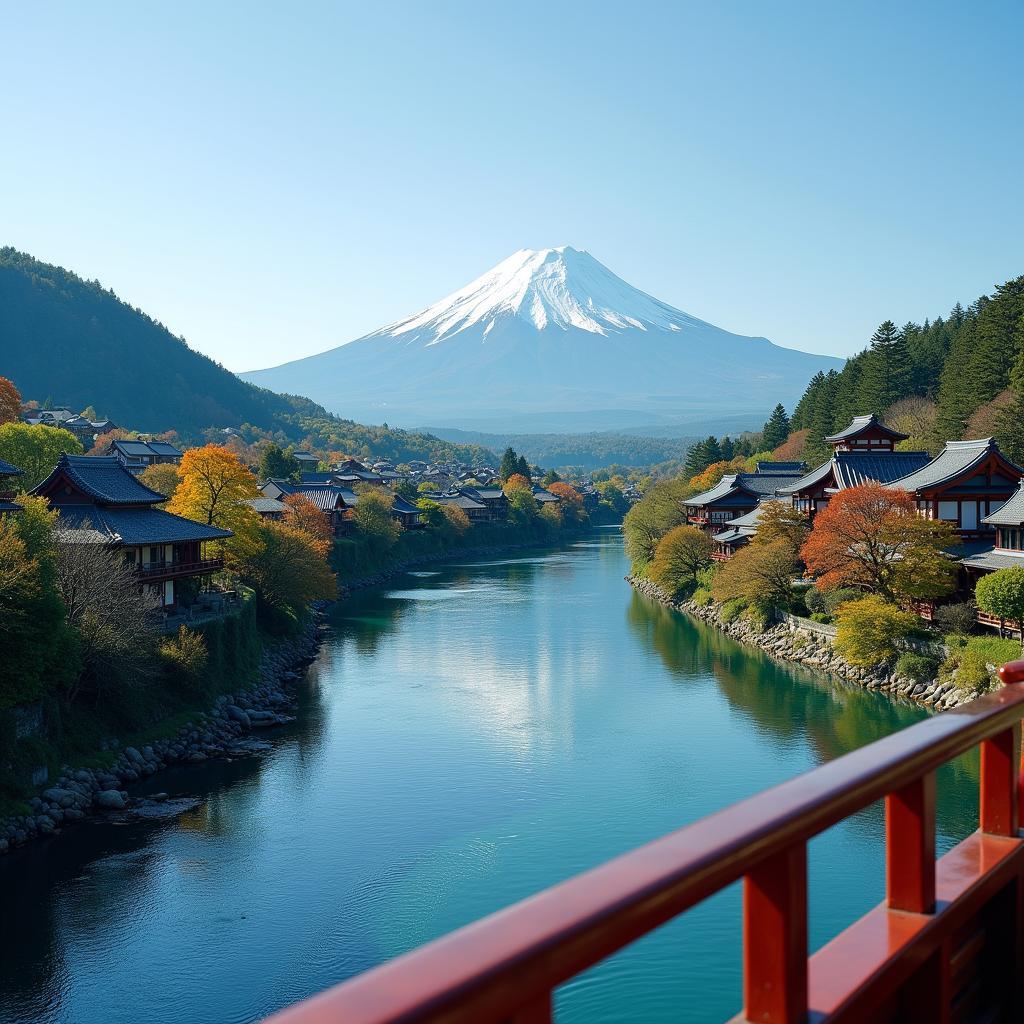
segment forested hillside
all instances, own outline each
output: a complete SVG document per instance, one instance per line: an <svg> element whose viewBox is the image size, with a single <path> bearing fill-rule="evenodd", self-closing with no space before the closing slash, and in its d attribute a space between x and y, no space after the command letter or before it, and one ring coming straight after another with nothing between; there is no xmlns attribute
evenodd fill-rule
<svg viewBox="0 0 1024 1024"><path fill-rule="evenodd" d="M997 287L965 308L958 302L947 316L898 327L889 320L881 324L864 351L849 359L843 370L815 374L791 417L787 457L801 455L812 463L827 455L823 437L845 426L855 415L873 412L883 415L888 423L911 436L900 447L938 451L947 440L994 435L1011 458L1024 463L1024 275Z"/></svg>
<svg viewBox="0 0 1024 1024"><path fill-rule="evenodd" d="M183 442L201 440L210 428L238 427L248 441L269 437L284 441L313 442L321 449L406 461L410 459L493 459L493 455L478 447L457 445L420 433L367 426L333 416L306 398L277 394L247 383L194 349L140 309L133 308L96 281L87 281L61 267L45 264L10 247L0 248L0 375L13 380L23 398L66 404L76 413L90 405L98 415L131 430L154 432L175 431Z"/></svg>

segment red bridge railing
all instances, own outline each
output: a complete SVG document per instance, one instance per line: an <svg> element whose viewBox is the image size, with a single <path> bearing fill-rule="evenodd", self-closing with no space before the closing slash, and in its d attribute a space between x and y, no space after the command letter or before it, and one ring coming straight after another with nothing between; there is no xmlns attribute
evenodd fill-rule
<svg viewBox="0 0 1024 1024"><path fill-rule="evenodd" d="M735 881L743 878L744 1011L735 1021L792 1024L803 1022L1023 1020L1024 844L1018 832L1021 719L1024 714L1024 685L1009 685L964 706L930 718L721 811L353 979L271 1018L273 1024L543 1024L552 1020L552 993L559 985ZM809 958L806 902L808 840L883 797L886 803L886 900ZM981 744L980 828L936 862L935 854L936 769ZM1023 660L1000 670L1004 684L1024 683Z"/></svg>

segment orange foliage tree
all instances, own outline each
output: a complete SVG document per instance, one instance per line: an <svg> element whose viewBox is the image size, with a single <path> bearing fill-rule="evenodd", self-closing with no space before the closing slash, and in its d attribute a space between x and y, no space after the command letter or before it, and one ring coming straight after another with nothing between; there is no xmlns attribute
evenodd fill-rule
<svg viewBox="0 0 1024 1024"><path fill-rule="evenodd" d="M0 423L15 422L20 418L21 406L21 395L11 380L5 377L0 376Z"/></svg>
<svg viewBox="0 0 1024 1024"><path fill-rule="evenodd" d="M327 516L305 495L297 493L285 496L282 501L288 506L288 511L285 515L285 521L308 536L323 558L327 557L333 544L333 531Z"/></svg>
<svg viewBox="0 0 1024 1024"><path fill-rule="evenodd" d="M511 498L513 492L518 491L526 491L532 494L532 484L523 474L513 474L503 483L503 489L506 495Z"/></svg>
<svg viewBox="0 0 1024 1024"><path fill-rule="evenodd" d="M955 534L948 523L926 519L918 515L913 494L875 484L867 484L845 490L833 497L826 508L817 513L811 533L801 550L801 555L810 572L816 576L818 588L825 591L846 586L857 587L891 601L937 598L951 591L956 575L956 565L943 551L955 542Z"/></svg>
<svg viewBox="0 0 1024 1024"><path fill-rule="evenodd" d="M561 510L565 516L578 521L587 517L583 507L583 497L575 487L567 483L561 482L555 482L546 487L549 492L559 497Z"/></svg>
<svg viewBox="0 0 1024 1024"><path fill-rule="evenodd" d="M225 553L235 559L245 559L261 549L260 517L248 501L260 496L256 478L234 453L221 445L209 444L185 452L178 468L181 481L166 507L168 512L231 531L235 535L224 544Z"/></svg>

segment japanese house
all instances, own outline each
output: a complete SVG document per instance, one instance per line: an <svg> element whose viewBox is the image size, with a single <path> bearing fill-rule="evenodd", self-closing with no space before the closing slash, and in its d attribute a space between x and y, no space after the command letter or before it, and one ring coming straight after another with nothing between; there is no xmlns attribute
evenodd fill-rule
<svg viewBox="0 0 1024 1024"><path fill-rule="evenodd" d="M724 476L718 484L706 491L685 499L688 523L703 529L712 529L719 531L728 522L753 511L762 501L774 497L779 490L796 483L805 467L803 463L785 462L761 462L754 473L737 473Z"/></svg>
<svg viewBox="0 0 1024 1024"><path fill-rule="evenodd" d="M177 583L190 577L205 580L224 566L219 551L206 549L231 536L231 532L174 515L156 507L167 497L143 485L113 457L62 456L53 471L31 493L45 497L58 512L63 539L78 543L97 543L120 549L138 575L140 583L165 610L178 604Z"/></svg>
<svg viewBox="0 0 1024 1024"><path fill-rule="evenodd" d="M104 451L105 455L115 457L124 468L134 474L139 474L150 465L161 464L179 465L183 455L182 451L168 442L135 440L113 440Z"/></svg>

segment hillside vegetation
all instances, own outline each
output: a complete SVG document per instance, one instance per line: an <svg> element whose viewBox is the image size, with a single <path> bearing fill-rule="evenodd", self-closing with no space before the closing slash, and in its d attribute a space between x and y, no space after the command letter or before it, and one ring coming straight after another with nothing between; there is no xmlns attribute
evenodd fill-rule
<svg viewBox="0 0 1024 1024"><path fill-rule="evenodd" d="M175 431L183 442L200 440L209 428L239 427L248 439L271 437L301 442L312 438L319 446L357 455L372 455L403 461L410 459L486 459L490 454L475 446L463 447L420 433L365 426L333 416L307 398L279 394L251 385L199 352L140 309L132 307L97 281L88 281L63 268L42 262L13 248L0 248L0 375L12 379L24 398L65 404L77 412L91 405L99 415L130 429L149 432Z"/></svg>
<svg viewBox="0 0 1024 1024"><path fill-rule="evenodd" d="M793 445L783 453L796 458L796 448L812 463L828 454L823 437L845 426L854 416L874 412L911 437L900 447L938 452L947 440L994 435L1007 453L1018 462L1024 462L1024 279L1023 275L996 287L993 294L981 297L965 308L958 302L948 316L897 327L892 321L882 322L865 350L850 359L842 370L815 374L789 420Z"/></svg>

